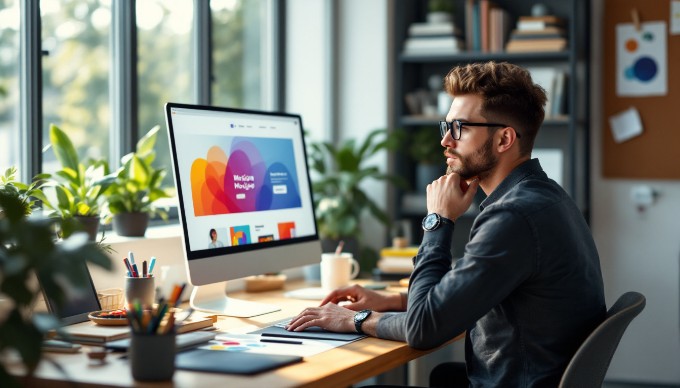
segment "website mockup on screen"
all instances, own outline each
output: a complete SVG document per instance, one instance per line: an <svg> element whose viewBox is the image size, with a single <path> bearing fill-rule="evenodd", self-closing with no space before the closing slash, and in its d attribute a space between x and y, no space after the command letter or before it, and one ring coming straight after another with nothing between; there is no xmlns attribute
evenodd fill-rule
<svg viewBox="0 0 680 388"><path fill-rule="evenodd" d="M284 244L286 240L316 238L313 205L306 165L302 129L299 115L271 114L235 110L203 108L187 108L170 106L168 122L175 165L178 194L181 203L180 211L185 227L185 245L189 259L211 256L218 252L240 251Z"/></svg>

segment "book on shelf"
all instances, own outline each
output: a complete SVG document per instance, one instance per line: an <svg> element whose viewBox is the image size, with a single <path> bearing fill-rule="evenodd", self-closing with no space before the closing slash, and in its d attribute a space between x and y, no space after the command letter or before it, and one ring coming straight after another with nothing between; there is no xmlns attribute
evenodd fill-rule
<svg viewBox="0 0 680 388"><path fill-rule="evenodd" d="M549 35L559 35L566 38L566 30L562 27L551 26L546 28L531 30L521 30L516 28L511 31L510 35L511 37L518 36L528 37L532 36Z"/></svg>
<svg viewBox="0 0 680 388"><path fill-rule="evenodd" d="M381 258L387 258L391 257L402 258L406 258L410 259L417 255L419 248L418 246L410 246L402 248L392 247L385 247L380 250L380 254Z"/></svg>
<svg viewBox="0 0 680 388"><path fill-rule="evenodd" d="M521 31L531 31L542 30L548 28L564 28L565 22L563 18L552 15L547 15L538 17L530 16L521 16L518 20L516 28Z"/></svg>
<svg viewBox="0 0 680 388"><path fill-rule="evenodd" d="M461 39L451 35L451 36L414 37L407 38L404 43L404 54L434 54L455 53L464 50L464 43Z"/></svg>
<svg viewBox="0 0 680 388"><path fill-rule="evenodd" d="M566 35L562 32L547 32L543 30L537 30L530 33L514 32L510 34L510 40L527 40L538 39L542 40L547 39L566 39Z"/></svg>
<svg viewBox="0 0 680 388"><path fill-rule="evenodd" d="M430 23L424 23L414 22L409 25L408 33L410 37L423 36L462 36L461 30L452 22Z"/></svg>
<svg viewBox="0 0 680 388"><path fill-rule="evenodd" d="M388 273L409 274L413 271L413 263L410 258L394 257L389 258L380 258L377 263L377 267L384 273Z"/></svg>
<svg viewBox="0 0 680 388"><path fill-rule="evenodd" d="M520 40L514 39L509 41L506 46L506 52L553 52L562 51L567 48L567 40L564 38L554 38L552 39L532 39Z"/></svg>
<svg viewBox="0 0 680 388"><path fill-rule="evenodd" d="M503 50L504 43L510 30L510 22L511 18L509 13L495 2L491 0L467 0L465 5L466 43L468 50L487 52L497 52Z"/></svg>
<svg viewBox="0 0 680 388"><path fill-rule="evenodd" d="M564 92L566 80L566 72L552 67L529 67L526 69L530 72L533 81L539 85L545 90L547 99L545 110L545 118L553 118L561 115L565 112L564 99Z"/></svg>

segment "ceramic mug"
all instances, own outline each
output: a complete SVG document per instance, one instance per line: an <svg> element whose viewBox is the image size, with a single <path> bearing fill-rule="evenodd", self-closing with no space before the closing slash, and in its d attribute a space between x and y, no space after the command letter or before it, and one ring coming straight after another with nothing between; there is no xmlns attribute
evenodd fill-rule
<svg viewBox="0 0 680 388"><path fill-rule="evenodd" d="M356 278L360 271L359 263L353 257L352 253L344 252L338 255L334 253L323 253L321 260L321 286L324 291L329 292L338 288L344 287L349 285L350 280Z"/></svg>

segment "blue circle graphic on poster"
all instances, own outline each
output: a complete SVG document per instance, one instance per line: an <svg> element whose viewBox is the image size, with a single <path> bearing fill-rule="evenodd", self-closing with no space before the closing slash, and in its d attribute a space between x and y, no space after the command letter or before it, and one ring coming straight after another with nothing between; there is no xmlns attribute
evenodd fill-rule
<svg viewBox="0 0 680 388"><path fill-rule="evenodd" d="M656 76L657 72L657 63L652 58L648 57L641 57L633 65L635 76L642 81L648 81L652 79Z"/></svg>

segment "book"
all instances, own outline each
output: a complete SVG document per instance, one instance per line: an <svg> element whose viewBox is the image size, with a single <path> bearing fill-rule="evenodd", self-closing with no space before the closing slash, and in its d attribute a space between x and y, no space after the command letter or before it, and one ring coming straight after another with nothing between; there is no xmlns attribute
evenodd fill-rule
<svg viewBox="0 0 680 388"><path fill-rule="evenodd" d="M431 37L415 37L407 38L404 43L404 53L409 54L439 54L457 52L462 50L464 46L463 41L459 38L452 36L433 36Z"/></svg>
<svg viewBox="0 0 680 388"><path fill-rule="evenodd" d="M506 52L548 52L561 51L567 49L567 40L564 38L556 38L552 39L538 39L516 40L510 40L506 46Z"/></svg>
<svg viewBox="0 0 680 388"><path fill-rule="evenodd" d="M395 257L391 257L387 258L380 258L377 263L377 267L384 273L397 273L402 274L411 273L413 270L413 264L411 258Z"/></svg>
<svg viewBox="0 0 680 388"><path fill-rule="evenodd" d="M565 87L567 75L565 71L558 71L555 78L554 87L552 109L550 117L554 118L560 116L564 114L566 110L565 97Z"/></svg>
<svg viewBox="0 0 680 388"><path fill-rule="evenodd" d="M403 248L387 247L380 249L380 257L393 257L406 258L410 259L418 254L419 246L411 246Z"/></svg>
<svg viewBox="0 0 680 388"><path fill-rule="evenodd" d="M527 17L520 17L517 23L517 30L537 30L544 29L550 27L558 27L563 28L564 24L563 19L557 18L558 19L551 18L543 19L539 19Z"/></svg>
<svg viewBox="0 0 680 388"><path fill-rule="evenodd" d="M564 24L564 19L558 16L554 15L544 15L542 16L520 16L517 22L541 22L555 24Z"/></svg>
<svg viewBox="0 0 680 388"><path fill-rule="evenodd" d="M554 98L555 81L558 72L555 68L549 67L527 67L527 70L530 72L533 82L541 86L545 91L547 99L545 107L545 116L550 117L552 113L552 105Z"/></svg>
<svg viewBox="0 0 680 388"><path fill-rule="evenodd" d="M566 37L564 33L559 33L545 32L542 30L536 30L529 34L523 33L517 33L513 32L510 36L510 40L524 40L541 39L539 40L548 39L561 39L559 38L565 39Z"/></svg>
<svg viewBox="0 0 680 388"><path fill-rule="evenodd" d="M527 30L513 29L510 35L513 36L521 35L524 36L541 35L548 34L558 34L566 37L566 31L563 27L555 26L550 26L540 29L533 29Z"/></svg>
<svg viewBox="0 0 680 388"><path fill-rule="evenodd" d="M408 30L408 34L413 37L418 36L442 35L455 36L462 36L461 31L452 22L434 23L419 23L411 23Z"/></svg>
<svg viewBox="0 0 680 388"><path fill-rule="evenodd" d="M81 323L65 326L60 329L61 334L54 332L51 336L74 342L83 344L96 345L129 337L131 328L127 325L115 326L107 326L95 324L94 322L87 321ZM176 332L179 334L213 326L217 319L215 315L209 315L195 312L190 318L181 322L177 327Z"/></svg>

